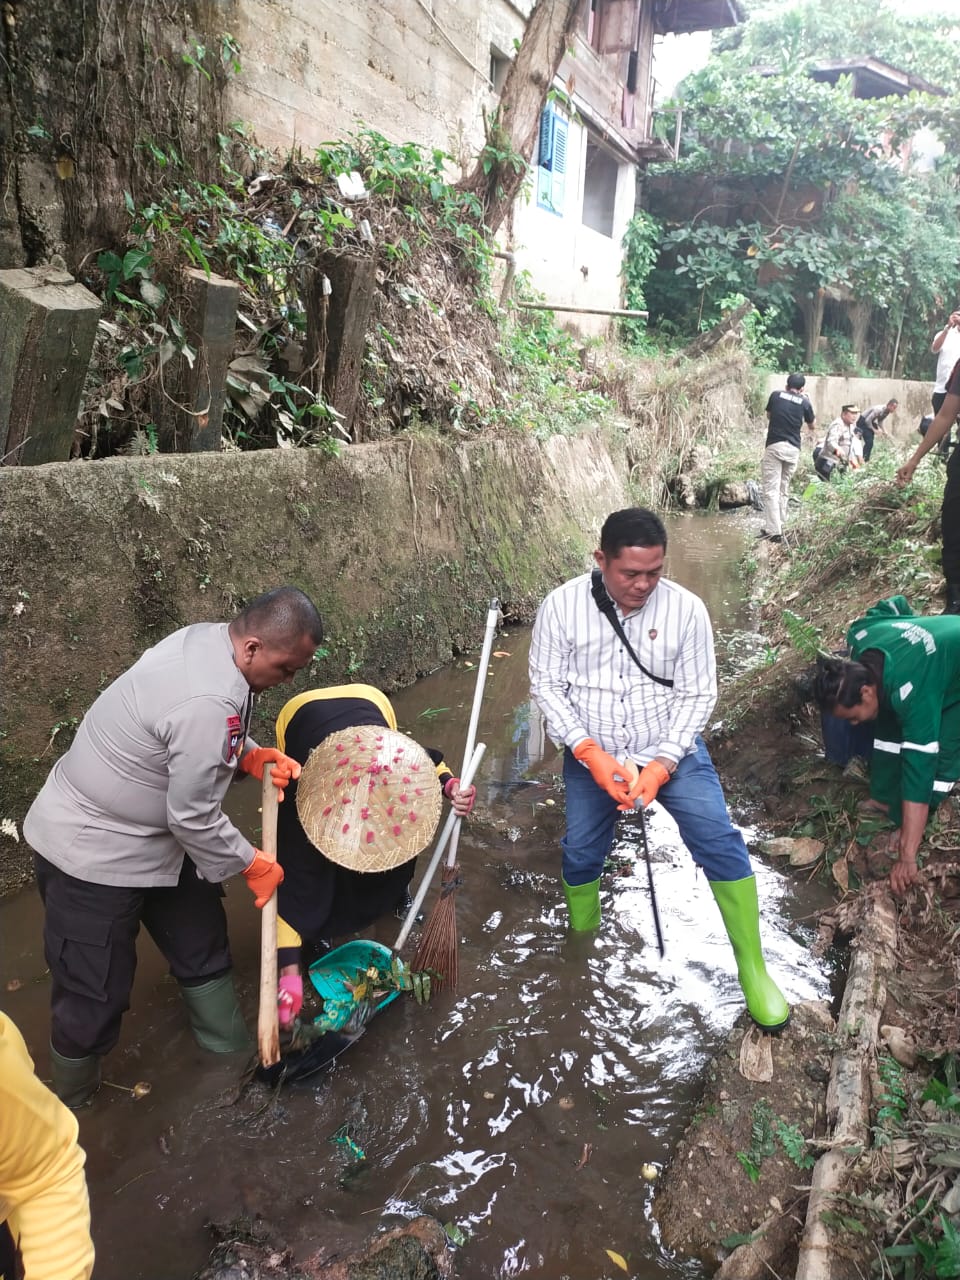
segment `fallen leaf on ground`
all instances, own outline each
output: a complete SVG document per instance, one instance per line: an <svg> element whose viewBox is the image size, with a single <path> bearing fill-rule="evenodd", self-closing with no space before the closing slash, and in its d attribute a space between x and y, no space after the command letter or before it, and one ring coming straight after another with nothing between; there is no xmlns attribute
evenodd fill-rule
<svg viewBox="0 0 960 1280"><path fill-rule="evenodd" d="M889 1025L882 1025L880 1029L880 1035L887 1046L892 1057L901 1065L910 1069L916 1066L918 1057L916 1045L912 1038L900 1027Z"/></svg>
<svg viewBox="0 0 960 1280"><path fill-rule="evenodd" d="M764 841L761 848L771 857L787 857L793 866L806 866L814 862L822 855L824 848L823 843L810 837L780 837Z"/></svg>
<svg viewBox="0 0 960 1280"><path fill-rule="evenodd" d="M773 1079L773 1064L771 1038L754 1024L745 1034L741 1043L739 1058L739 1070L743 1077L754 1082L767 1082Z"/></svg>
<svg viewBox="0 0 960 1280"><path fill-rule="evenodd" d="M629 1271L628 1264L621 1254L608 1248L605 1251L612 1262L625 1272Z"/></svg>

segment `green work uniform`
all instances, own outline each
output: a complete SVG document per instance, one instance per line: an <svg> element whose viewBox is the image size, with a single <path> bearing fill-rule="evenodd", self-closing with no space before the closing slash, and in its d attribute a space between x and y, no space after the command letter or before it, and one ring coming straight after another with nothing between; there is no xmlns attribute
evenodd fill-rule
<svg viewBox="0 0 960 1280"><path fill-rule="evenodd" d="M952 615L916 616L904 597L899 595L880 601L848 629L847 640L855 661L867 650L879 650L885 658L870 775L870 796L888 805L890 818L900 826L903 801L929 805L931 812L960 777L960 618Z"/></svg>

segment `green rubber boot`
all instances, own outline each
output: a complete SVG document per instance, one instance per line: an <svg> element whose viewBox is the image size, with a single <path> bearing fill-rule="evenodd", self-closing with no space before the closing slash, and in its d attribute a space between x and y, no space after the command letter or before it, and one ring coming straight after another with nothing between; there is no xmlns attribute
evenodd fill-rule
<svg viewBox="0 0 960 1280"><path fill-rule="evenodd" d="M250 1050L252 1044L238 1004L231 971L197 987L180 985L193 1035L199 1046L214 1053L223 1054Z"/></svg>
<svg viewBox="0 0 960 1280"><path fill-rule="evenodd" d="M56 1096L69 1108L78 1109L88 1104L101 1086L101 1060L99 1055L89 1055L79 1058L69 1058L59 1054L51 1045L50 1052L51 1072L52 1076L51 1087Z"/></svg>
<svg viewBox="0 0 960 1280"><path fill-rule="evenodd" d="M581 885L571 886L564 880L562 881L568 907L570 928L577 932L593 930L599 927L601 920L601 910L599 892L600 879Z"/></svg>
<svg viewBox="0 0 960 1280"><path fill-rule="evenodd" d="M779 1030L788 1023L790 1010L784 997L767 972L760 945L758 896L755 877L751 875L738 881L711 881L710 886L717 903L736 958L739 979L750 1015L761 1029L769 1031Z"/></svg>

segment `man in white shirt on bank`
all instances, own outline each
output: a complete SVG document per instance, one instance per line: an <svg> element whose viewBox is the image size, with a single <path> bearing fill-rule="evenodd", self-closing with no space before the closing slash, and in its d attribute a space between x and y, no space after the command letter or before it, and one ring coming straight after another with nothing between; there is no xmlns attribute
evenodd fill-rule
<svg viewBox="0 0 960 1280"><path fill-rule="evenodd" d="M658 799L677 824L683 842L706 873L734 951L749 1012L758 1025L772 1031L787 1022L790 1009L766 970L760 946L757 886L742 835L730 820L720 783L701 735L715 704L717 693L713 635L706 607L695 594L661 576L668 538L658 515L643 508L630 508L610 514L603 526L593 572L572 579L549 594L538 611L530 651L531 694L543 712L551 739L564 746L566 832L562 841L562 879L572 930L585 931L600 926L600 878L619 814Z"/></svg>
<svg viewBox="0 0 960 1280"><path fill-rule="evenodd" d="M934 387L931 396L931 403L935 415L939 413L945 399L947 382L955 366L960 359L960 310L956 310L949 316L945 325L935 334L931 346L931 353L937 355L937 362ZM951 430L937 444L937 451L943 458L949 454Z"/></svg>

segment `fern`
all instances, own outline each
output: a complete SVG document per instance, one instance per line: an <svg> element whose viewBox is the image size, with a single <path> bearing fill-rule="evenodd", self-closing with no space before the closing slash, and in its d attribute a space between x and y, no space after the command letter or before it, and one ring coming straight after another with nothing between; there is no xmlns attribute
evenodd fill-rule
<svg viewBox="0 0 960 1280"><path fill-rule="evenodd" d="M960 1234L946 1215L941 1212L940 1221L943 1237L938 1243L933 1259L934 1265L934 1273L936 1277L951 1280L960 1276Z"/></svg>
<svg viewBox="0 0 960 1280"><path fill-rule="evenodd" d="M786 1155L798 1168L803 1169L811 1168L815 1163L815 1159L806 1148L806 1141L799 1127L795 1125L789 1125L778 1118L776 1122L776 1134Z"/></svg>
<svg viewBox="0 0 960 1280"><path fill-rule="evenodd" d="M769 1104L762 1099L755 1104L752 1115L751 1130L751 1142L750 1155L761 1158L769 1156L775 1153L774 1126L774 1114Z"/></svg>
<svg viewBox="0 0 960 1280"><path fill-rule="evenodd" d="M775 1153L774 1123L776 1118L768 1102L762 1098L754 1106L751 1119L751 1138L749 1152L738 1152L736 1158L745 1170L752 1183L758 1182L760 1175L760 1164L763 1158Z"/></svg>
<svg viewBox="0 0 960 1280"><path fill-rule="evenodd" d="M781 620L793 646L804 659L814 661L822 649L822 642L819 630L811 623L801 618L791 610L785 608L781 614Z"/></svg>

